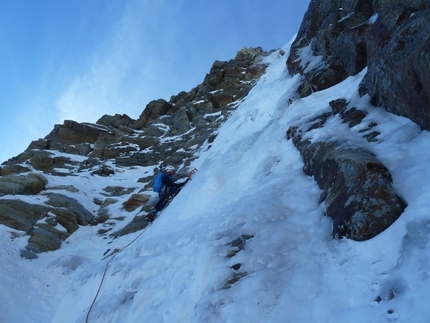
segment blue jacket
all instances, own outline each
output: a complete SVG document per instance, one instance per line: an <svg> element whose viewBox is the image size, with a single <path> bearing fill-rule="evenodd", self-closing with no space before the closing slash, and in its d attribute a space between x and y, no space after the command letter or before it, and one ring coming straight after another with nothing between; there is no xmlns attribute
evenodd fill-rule
<svg viewBox="0 0 430 323"><path fill-rule="evenodd" d="M180 188L184 186L189 180L189 178L184 182L179 184L174 182L173 179L173 178L168 172L164 172L161 179L163 185L161 191L159 192L165 192L166 188L176 187Z"/></svg>

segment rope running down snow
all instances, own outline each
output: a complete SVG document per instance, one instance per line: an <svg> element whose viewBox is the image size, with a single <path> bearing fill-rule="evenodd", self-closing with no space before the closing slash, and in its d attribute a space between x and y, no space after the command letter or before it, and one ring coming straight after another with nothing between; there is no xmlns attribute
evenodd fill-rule
<svg viewBox="0 0 430 323"><path fill-rule="evenodd" d="M141 233L128 244L113 255L112 257L107 263L105 267L101 281L99 287L91 305L87 313L85 322L88 323L89 321L89 316L95 303L96 299L97 299L102 286L106 275L107 269L110 263L115 257L118 254L124 250L137 240L146 230L143 230Z"/></svg>
<svg viewBox="0 0 430 323"><path fill-rule="evenodd" d="M107 269L110 263L116 256L118 254L124 250L137 240L146 230L144 230L123 248L117 251L112 257L106 264L101 281L96 294L88 311L86 317L85 323L89 323L89 316L95 303L97 299L102 286L106 275ZM191 179L192 175L198 170L194 167L190 172L188 177Z"/></svg>

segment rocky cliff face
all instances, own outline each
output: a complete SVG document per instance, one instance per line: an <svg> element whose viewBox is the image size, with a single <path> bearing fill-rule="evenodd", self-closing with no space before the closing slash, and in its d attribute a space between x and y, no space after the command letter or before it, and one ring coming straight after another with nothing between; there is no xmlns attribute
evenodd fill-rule
<svg viewBox="0 0 430 323"><path fill-rule="evenodd" d="M404 1L394 0L312 0L287 61L287 66L290 74L302 74L302 80L299 91L301 97L305 97L316 91L320 91L336 84L348 77L356 74L367 67L367 72L361 88L361 95L369 94L374 105L382 106L388 111L408 118L420 125L422 129L430 130L430 113L429 109L430 99L429 73L430 65L430 36L428 22L430 18L430 2L425 0L408 0ZM320 57L319 63L310 65L313 56Z"/></svg>
<svg viewBox="0 0 430 323"><path fill-rule="evenodd" d="M89 172L94 179L111 175L119 168L128 169L138 166L146 166L156 170L167 164L180 166L179 174L186 172L187 168L194 159L196 151L209 149L216 136L217 130L252 88L267 68L261 61L268 53L259 48L244 48L238 52L234 59L227 61L215 61L202 83L188 92L183 92L171 97L169 101L161 99L150 102L136 121L126 115L104 115L94 124L77 122L67 119L62 125L55 125L54 129L43 139L32 142L24 152L4 163L1 168L0 189L0 223L29 235L28 245L21 255L28 258L37 257L36 253L58 249L63 241L82 225L104 223L114 216L106 209L109 204L116 203L115 197L134 192L136 188L113 187L107 186L104 190L105 199L95 198L91 202L97 211L93 212L69 195L79 190L72 185L49 186L47 178L80 176ZM130 212L140 207L147 212L152 205L148 191L143 188L139 193L133 194L124 206L124 210ZM117 236L141 229L147 223L137 216L130 224L121 230L110 234ZM150 191L153 173L135 180ZM35 205L20 199L26 195L39 195L42 203ZM111 228L99 232L104 235Z"/></svg>
<svg viewBox="0 0 430 323"><path fill-rule="evenodd" d="M287 60L287 68L291 75L301 74L296 96L302 98L335 85L349 77L365 70L365 76L360 88L360 96L369 95L372 103L393 113L410 119L426 130L430 130L430 89L428 81L430 73L429 37L430 1L421 0L402 1L362 0L332 0L312 0ZM323 191L321 198L327 205L327 213L334 221L333 234L359 240L366 240L378 234L394 222L403 211L405 204L396 194L391 186L391 176L385 166L374 156L351 143L346 151L342 142L310 142L302 139L303 134L315 127L323 127L326 119L333 114L337 114L351 127L360 123L367 114L358 107L352 106L341 97L330 103L333 112L326 115L318 116L312 121L311 128L300 125L291 128L288 133L301 153L305 163L305 173L314 176ZM366 133L360 134L368 140L377 140L378 133L371 130L376 124L368 124Z"/></svg>
<svg viewBox="0 0 430 323"><path fill-rule="evenodd" d="M131 194L130 199L124 205L124 210L129 212L141 207L146 211L151 205L150 195L143 189L136 193L136 188L126 188L119 186L105 186L102 199L85 192L89 201L85 206L70 196L78 190L74 185L48 185L49 180L84 174L97 180L109 176L119 169L129 170L141 166L157 170L165 164L180 165L180 172L185 173L199 151L209 149L217 134L217 130L252 88L267 67L260 61L267 53L260 48L248 48L240 50L234 59L227 61L216 61L202 83L190 91L172 96L169 101L161 99L150 102L136 121L127 115L103 116L94 124L68 121L56 126L46 138L32 142L27 150L2 165L0 183L0 223L29 235L28 245L22 252L22 257L37 257L36 253L58 249L63 241L81 226L108 222L114 215L109 213L108 206L116 201L115 196ZM423 129L430 130L430 89L428 80L430 69L429 39L430 1L418 0L405 1L359 0L312 0L286 62L286 67L291 75L300 75L296 91L289 102L300 99L333 86L349 77L364 71L366 75L360 87L360 96L368 95L374 105L383 107L388 111L411 119ZM353 143L316 141L310 142L305 135L315 127L323 128L327 119L335 114L351 127L363 122L367 112L340 97L329 103L331 112L311 118L288 129L287 137L293 141L303 158L305 173L314 177L322 191L321 201L325 202L327 215L333 219L333 235L358 240L370 239L387 228L400 216L406 205L393 188L390 172L375 155L358 147ZM137 216L130 224L115 232L108 228L98 233L116 236L141 229L145 222ZM370 141L378 141L378 133L374 124L366 124L363 131L356 135ZM154 173L150 172L135 181L148 188ZM40 195L40 204L31 204L25 201L25 195Z"/></svg>

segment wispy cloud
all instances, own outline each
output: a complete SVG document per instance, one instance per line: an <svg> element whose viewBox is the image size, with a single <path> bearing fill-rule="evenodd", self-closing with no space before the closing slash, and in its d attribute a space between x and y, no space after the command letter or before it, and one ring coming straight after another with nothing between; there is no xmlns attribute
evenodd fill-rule
<svg viewBox="0 0 430 323"><path fill-rule="evenodd" d="M215 59L215 54L210 55L212 47L216 47L210 39L209 34L201 33L201 40L194 41L190 39L191 31L195 32L194 37L199 34L197 25L191 25L185 17L178 16L180 4L150 3L146 1L135 0L127 3L111 34L103 35L104 42L99 44L96 49L89 57L88 69L83 73L74 77L58 97L56 104L62 120L69 119L80 121L94 122L104 114L125 113L136 119L149 101L161 98L168 100L172 96L183 90L187 91L201 82Z"/></svg>
<svg viewBox="0 0 430 323"><path fill-rule="evenodd" d="M107 41L99 45L95 52L93 52L89 58L88 70L82 74L74 77L70 83L60 94L56 104L60 112L61 119L70 119L78 121L94 122L104 114L111 114L123 112L133 112L135 102L131 102L135 97L134 89L129 86L128 82L132 82L129 75L133 73L133 62L138 52L134 39L132 39L122 30L123 26L113 35L106 35Z"/></svg>
<svg viewBox="0 0 430 323"><path fill-rule="evenodd" d="M62 120L69 119L82 122L94 122L104 114L126 113L135 118L139 116L146 103L152 99L150 94L151 79L155 72L151 66L154 62L145 55L145 49L139 33L144 32L140 27L138 7L125 6L121 14L108 34L98 35L98 39L102 41L95 46L95 50L88 56L87 70L80 74L75 76L59 95L56 104Z"/></svg>

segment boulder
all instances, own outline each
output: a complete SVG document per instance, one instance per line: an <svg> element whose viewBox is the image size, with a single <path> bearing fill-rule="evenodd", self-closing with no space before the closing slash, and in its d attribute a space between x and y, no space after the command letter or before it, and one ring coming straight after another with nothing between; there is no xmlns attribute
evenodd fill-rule
<svg viewBox="0 0 430 323"><path fill-rule="evenodd" d="M210 123L204 116L198 115L200 116L196 116L193 120L193 124L197 131L202 130L207 129L207 128L210 124Z"/></svg>
<svg viewBox="0 0 430 323"><path fill-rule="evenodd" d="M39 150L35 151L31 151L29 158L30 165L37 170L44 171L48 170L53 168L54 162L54 156L51 152L44 150Z"/></svg>
<svg viewBox="0 0 430 323"><path fill-rule="evenodd" d="M118 128L121 126L125 126L129 127L134 125L136 121L125 114L121 115L120 114L115 114L114 116L108 115L104 115L95 123L107 127Z"/></svg>
<svg viewBox="0 0 430 323"><path fill-rule="evenodd" d="M245 73L243 76L243 80L246 81L252 81L260 78L266 71L267 65L263 64L255 64L257 65L252 65L246 68Z"/></svg>
<svg viewBox="0 0 430 323"><path fill-rule="evenodd" d="M117 238L124 235L136 232L145 228L150 224L146 218L147 217L143 215L141 216L135 216L131 222L129 223L123 228L111 234L112 237Z"/></svg>
<svg viewBox="0 0 430 323"><path fill-rule="evenodd" d="M195 104L194 103L194 108L198 111L202 111L206 113L212 113L214 112L214 108L212 102L211 102L207 100L203 100L199 102Z"/></svg>
<svg viewBox="0 0 430 323"><path fill-rule="evenodd" d="M107 198L102 202L100 203L100 207L97 213L97 216L92 219L91 221L91 225L95 225L106 222L110 217L110 213L108 208L109 206L118 202L118 200L113 198Z"/></svg>
<svg viewBox="0 0 430 323"><path fill-rule="evenodd" d="M245 47L241 49L236 53L235 60L244 61L250 61L258 63L263 59L261 58L268 55L268 53L262 49L262 47L254 47L256 48L250 47Z"/></svg>
<svg viewBox="0 0 430 323"><path fill-rule="evenodd" d="M49 199L46 204L56 208L62 208L67 210L76 216L77 222L80 225L88 225L94 216L92 213L85 209L85 207L80 204L77 200L61 194L55 193L47 193L46 195Z"/></svg>
<svg viewBox="0 0 430 323"><path fill-rule="evenodd" d="M98 212L96 217L94 217L91 221L91 225L95 226L101 223L105 223L110 217L110 215L108 209L105 207L101 208L100 208Z"/></svg>
<svg viewBox="0 0 430 323"><path fill-rule="evenodd" d="M97 126L93 124L87 123L79 123L75 121L69 120L65 120L63 125L56 125L49 135L45 138L49 140L49 149L55 149L56 145L63 146L60 144L68 145L72 145L84 143L94 143L101 134L109 132L109 129L100 125Z"/></svg>
<svg viewBox="0 0 430 323"><path fill-rule="evenodd" d="M86 171L90 169L94 169L101 166L102 165L102 161L99 158L91 157L87 159L86 159L79 164L78 172Z"/></svg>
<svg viewBox="0 0 430 323"><path fill-rule="evenodd" d="M20 200L4 199L0 199L0 224L2 224L12 228L30 233L35 223L46 216L52 208L43 205L39 205L27 203Z"/></svg>
<svg viewBox="0 0 430 323"><path fill-rule="evenodd" d="M31 251L24 249L22 250L20 250L20 256L21 258L30 259L28 260L36 259L38 258L37 254Z"/></svg>
<svg viewBox="0 0 430 323"><path fill-rule="evenodd" d="M209 73L205 77L204 81L198 88L197 97L204 97L213 93L214 90L228 89L233 92L238 91L245 82L251 82L257 80L265 71L268 65L260 63L262 57L269 54L260 48L244 48L238 52L235 59L227 61L215 61L212 66Z"/></svg>
<svg viewBox="0 0 430 323"><path fill-rule="evenodd" d="M145 204L151 199L151 195L145 194L133 194L127 201L123 203L123 207L125 211L130 212L134 211L135 210Z"/></svg>
<svg viewBox="0 0 430 323"><path fill-rule="evenodd" d="M146 125L148 121L156 119L164 115L168 114L172 114L177 111L176 107L170 103L162 99L157 99L159 100L154 100L149 103L148 104L142 113L139 117L136 123L136 128L141 128Z"/></svg>
<svg viewBox="0 0 430 323"><path fill-rule="evenodd" d="M40 224L34 228L31 234L27 244L26 249L33 252L38 253L57 250L61 247L61 241L66 239L70 235L66 232L60 231L56 229L50 225L46 224Z"/></svg>
<svg viewBox="0 0 430 323"><path fill-rule="evenodd" d="M185 105L195 100L201 86L199 85L188 92L182 91L176 95L171 96L169 103L176 106L176 107L180 107Z"/></svg>
<svg viewBox="0 0 430 323"><path fill-rule="evenodd" d="M97 175L105 177L115 174L115 170L111 167L107 165L103 164L101 165L96 167L94 171L91 172L92 175Z"/></svg>
<svg viewBox="0 0 430 323"><path fill-rule="evenodd" d="M52 212L56 217L56 221L68 231L66 232L72 233L79 229L77 214L74 212L70 210L62 208L56 208L52 210Z"/></svg>
<svg viewBox="0 0 430 323"><path fill-rule="evenodd" d="M25 195L35 195L44 190L48 182L44 176L40 174L34 173L30 173L26 175L9 175L0 177L0 196L20 194Z"/></svg>
<svg viewBox="0 0 430 323"><path fill-rule="evenodd" d="M31 171L31 169L27 167L20 165L13 164L11 165L7 165L1 168L0 169L0 176L3 176L17 174L29 172Z"/></svg>
<svg viewBox="0 0 430 323"><path fill-rule="evenodd" d="M332 114L328 113L318 117L304 127L291 127L287 134L301 154L304 164L304 171L308 176L313 176L318 185L322 190L321 199L326 205L326 213L333 221L333 236L338 237L346 237L358 241L371 239L389 227L404 212L405 204L393 188L391 175L387 168L370 152L359 148L343 148L342 143L316 141L311 143L309 139L303 139L304 133L313 129L323 127L326 121ZM340 111L347 117L346 101L340 100L331 103L335 111Z"/></svg>

